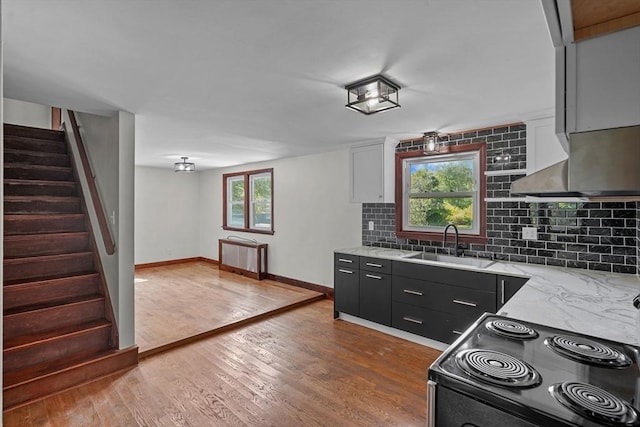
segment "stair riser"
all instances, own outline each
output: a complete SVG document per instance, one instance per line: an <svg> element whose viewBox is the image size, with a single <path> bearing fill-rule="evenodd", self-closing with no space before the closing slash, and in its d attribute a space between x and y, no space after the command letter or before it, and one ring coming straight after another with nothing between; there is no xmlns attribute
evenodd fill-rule
<svg viewBox="0 0 640 427"><path fill-rule="evenodd" d="M74 273L88 272L93 271L93 258L91 254L74 254L73 256L54 258L30 258L8 259L4 260L4 282L19 280L26 281L30 279L42 278L46 277L71 275Z"/></svg>
<svg viewBox="0 0 640 427"><path fill-rule="evenodd" d="M5 135L4 144L4 148L6 149L25 150L45 153L62 154L67 154L67 147L65 142L59 142L44 140L30 139L18 137L14 137Z"/></svg>
<svg viewBox="0 0 640 427"><path fill-rule="evenodd" d="M68 336L61 336L51 340L15 349L6 349L3 353L3 373L15 371L19 369L26 369L41 363L50 363L63 359L80 355L89 355L108 350L110 346L110 333L111 326L90 330L85 332Z"/></svg>
<svg viewBox="0 0 640 427"><path fill-rule="evenodd" d="M80 199L78 198L59 201L57 200L9 200L5 197L4 206L4 210L5 214L31 213L32 214L57 213L81 213L81 208Z"/></svg>
<svg viewBox="0 0 640 427"><path fill-rule="evenodd" d="M73 181L73 176L71 169L52 169L44 167L37 167L33 168L5 165L4 170L4 178L9 179L25 179L40 180L63 181Z"/></svg>
<svg viewBox="0 0 640 427"><path fill-rule="evenodd" d="M4 324L3 335L5 339L11 339L18 336L36 334L54 330L60 328L84 323L104 318L105 314L104 309L104 299L96 299L80 303L57 306L46 309L32 311L4 316Z"/></svg>
<svg viewBox="0 0 640 427"><path fill-rule="evenodd" d="M71 387L77 386L110 374L135 367L138 363L138 351L137 346L127 349L112 353L107 357L90 360L86 363L77 365L73 368L58 372L52 375L36 378L32 381L15 384L8 384L5 380L3 391L3 409L6 410L17 407Z"/></svg>
<svg viewBox="0 0 640 427"><path fill-rule="evenodd" d="M61 217L49 217L45 216L36 218L28 218L19 215L12 217L5 216L4 221L4 229L5 235L39 234L48 233L53 233L72 232L85 231L86 227L85 222L84 215L73 215Z"/></svg>
<svg viewBox="0 0 640 427"><path fill-rule="evenodd" d="M4 136L16 136L28 138L57 141L65 141L64 132L46 129L21 126L20 125L4 124Z"/></svg>
<svg viewBox="0 0 640 427"><path fill-rule="evenodd" d="M77 188L75 184L72 185L62 182L58 185L22 183L9 183L5 182L4 191L5 196L77 196Z"/></svg>
<svg viewBox="0 0 640 427"><path fill-rule="evenodd" d="M23 284L4 286L3 304L4 310L11 310L17 308L35 304L48 303L57 303L76 298L95 294L99 292L99 279L97 275L92 276L77 276L40 282L31 282Z"/></svg>
<svg viewBox="0 0 640 427"><path fill-rule="evenodd" d="M69 157L65 155L64 156L51 153L45 156L35 154L23 153L21 152L5 151L4 158L4 163L26 163L35 165L52 166L59 166L66 167L70 165Z"/></svg>
<svg viewBox="0 0 640 427"><path fill-rule="evenodd" d="M5 238L4 247L4 258L11 258L29 257L79 252L85 252L89 250L89 238L88 233L79 235L47 235L25 236L13 237L9 236Z"/></svg>

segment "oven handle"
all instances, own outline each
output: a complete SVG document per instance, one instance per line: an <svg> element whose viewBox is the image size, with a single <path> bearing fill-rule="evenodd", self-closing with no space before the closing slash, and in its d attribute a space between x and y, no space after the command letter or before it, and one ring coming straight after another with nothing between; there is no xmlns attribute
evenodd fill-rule
<svg viewBox="0 0 640 427"><path fill-rule="evenodd" d="M427 396L427 427L436 427L436 407L435 409L436 401L436 387L437 383L431 380L428 380L427 389L428 389Z"/></svg>

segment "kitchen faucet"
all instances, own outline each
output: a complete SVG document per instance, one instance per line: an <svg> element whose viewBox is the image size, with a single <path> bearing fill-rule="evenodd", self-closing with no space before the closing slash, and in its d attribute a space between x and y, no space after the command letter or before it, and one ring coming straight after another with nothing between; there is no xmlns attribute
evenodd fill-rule
<svg viewBox="0 0 640 427"><path fill-rule="evenodd" d="M455 256L458 257L462 255L463 254L463 250L459 245L459 233L457 228L455 224L451 223L449 223L445 228L443 234L443 249L445 246L448 229L451 227L453 227L455 234Z"/></svg>

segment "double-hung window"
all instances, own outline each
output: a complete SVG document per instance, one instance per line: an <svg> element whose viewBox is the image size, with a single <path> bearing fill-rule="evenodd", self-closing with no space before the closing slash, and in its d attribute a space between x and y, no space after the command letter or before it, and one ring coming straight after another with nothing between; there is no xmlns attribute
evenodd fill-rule
<svg viewBox="0 0 640 427"><path fill-rule="evenodd" d="M398 153L398 166L400 170L398 176L402 190L396 197L400 207L397 211L398 237L416 239L425 239L442 238L442 233L447 224L452 223L456 225L461 235L461 240L474 241L484 238L484 166L485 144L469 144L461 146L450 147L445 153L434 155L427 155L421 152Z"/></svg>
<svg viewBox="0 0 640 427"><path fill-rule="evenodd" d="M253 171L223 174L223 229L234 230L270 234L274 234L273 223L273 168Z"/></svg>

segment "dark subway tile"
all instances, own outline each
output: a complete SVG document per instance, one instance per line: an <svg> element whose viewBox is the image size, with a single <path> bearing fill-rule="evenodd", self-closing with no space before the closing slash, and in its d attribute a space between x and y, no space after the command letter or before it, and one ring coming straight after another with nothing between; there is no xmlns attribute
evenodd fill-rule
<svg viewBox="0 0 640 427"><path fill-rule="evenodd" d="M637 274L638 270L638 267L634 266L626 265L614 265L612 266L613 272L620 273L633 274Z"/></svg>
<svg viewBox="0 0 640 427"><path fill-rule="evenodd" d="M589 263L588 268L590 270L604 271L611 272L612 268L611 264L597 263L593 262L595 263Z"/></svg>

